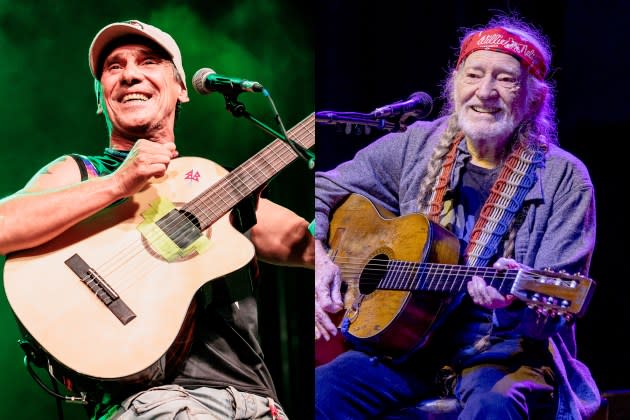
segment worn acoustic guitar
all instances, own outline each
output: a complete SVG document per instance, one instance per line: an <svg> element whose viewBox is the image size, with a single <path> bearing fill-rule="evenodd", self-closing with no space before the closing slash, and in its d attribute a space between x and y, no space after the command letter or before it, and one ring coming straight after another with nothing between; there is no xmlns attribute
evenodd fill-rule
<svg viewBox="0 0 630 420"><path fill-rule="evenodd" d="M454 235L420 213L396 217L382 209L377 209L366 197L352 193L333 214L329 230L330 258L340 267L342 278L347 286L343 319L347 324L347 338L356 341L382 355L395 358L421 347L428 341L440 318L445 312L454 295L466 289L466 284L473 275L481 276L504 295L509 294L550 315L569 317L584 315L595 288L595 282L587 277L548 270L520 269L500 270L488 267L475 267L456 265L459 258L459 242ZM319 340L316 355L321 363L334 357L331 351L344 349L339 343L325 343Z"/></svg>
<svg viewBox="0 0 630 420"><path fill-rule="evenodd" d="M253 244L230 225L229 211L244 198L256 191L298 156L286 142L277 139L230 173L208 159L185 157L172 160L165 176L154 180L138 193L78 224L44 245L8 255L4 271L4 286L8 301L23 331L57 363L78 374L104 381L134 379L169 351L183 325L194 295L205 283L238 270L250 262L254 255ZM307 149L314 145L314 113L289 130L289 137ZM50 211L65 211L61 208Z"/></svg>

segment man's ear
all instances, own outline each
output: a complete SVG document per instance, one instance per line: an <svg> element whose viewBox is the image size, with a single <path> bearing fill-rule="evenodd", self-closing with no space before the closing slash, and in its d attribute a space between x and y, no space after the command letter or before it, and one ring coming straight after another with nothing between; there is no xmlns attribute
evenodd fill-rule
<svg viewBox="0 0 630 420"><path fill-rule="evenodd" d="M180 83L180 85L182 89L178 97L179 102L184 103L189 102L190 99L189 98L187 93L187 89L184 87L182 83Z"/></svg>

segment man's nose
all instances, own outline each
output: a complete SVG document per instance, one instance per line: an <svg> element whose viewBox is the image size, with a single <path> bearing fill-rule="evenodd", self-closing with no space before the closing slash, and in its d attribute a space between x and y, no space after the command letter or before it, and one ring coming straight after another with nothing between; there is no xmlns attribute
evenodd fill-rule
<svg viewBox="0 0 630 420"><path fill-rule="evenodd" d="M142 77L142 73L137 65L131 63L126 65L121 73L121 77L123 81L129 84L137 83Z"/></svg>
<svg viewBox="0 0 630 420"><path fill-rule="evenodd" d="M477 91L477 96L483 99L488 98L496 97L498 95L498 91L496 89L496 85L497 81L490 75L487 75L480 80Z"/></svg>

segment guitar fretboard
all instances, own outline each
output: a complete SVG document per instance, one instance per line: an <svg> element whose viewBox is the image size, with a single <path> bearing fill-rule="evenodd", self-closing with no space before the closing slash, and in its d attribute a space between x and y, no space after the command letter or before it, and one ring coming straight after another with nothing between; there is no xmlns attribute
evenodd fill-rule
<svg viewBox="0 0 630 420"><path fill-rule="evenodd" d="M417 263L395 260L388 260L385 273L379 282L377 288L382 289L409 291L462 292L472 276L478 276L484 278L488 284L494 287L503 294L508 294L520 270L500 270L488 267L476 267L431 263Z"/></svg>
<svg viewBox="0 0 630 420"><path fill-rule="evenodd" d="M242 200L267 182L280 171L297 158L296 152L286 143L279 138L271 143L209 188L185 205L181 210L190 212L198 218L202 231L209 227ZM289 131L288 136L307 149L313 146L315 142L314 127L314 114L311 114Z"/></svg>

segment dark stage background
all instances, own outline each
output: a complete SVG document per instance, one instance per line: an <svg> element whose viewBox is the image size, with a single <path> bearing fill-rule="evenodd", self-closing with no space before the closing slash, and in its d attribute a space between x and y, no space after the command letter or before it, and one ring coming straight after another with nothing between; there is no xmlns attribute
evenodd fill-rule
<svg viewBox="0 0 630 420"><path fill-rule="evenodd" d="M180 155L206 157L226 167L238 166L274 139L244 119L236 119L226 111L222 94L200 96L192 89L191 78L198 68L210 67L220 74L260 81L271 95L288 130L314 110L314 64L312 15L309 8L285 0L228 2L143 0L138 1L114 0L109 1L72 0L60 2L0 2L0 145L0 198L22 187L40 167L64 153L100 154L108 142L104 119L97 115L92 81L87 62L89 44L100 27L115 21L134 19L153 24L171 33L178 43L182 52L191 102L184 105L175 131ZM289 416L300 419L302 408L312 405L312 348L313 320L312 309L312 271L293 268L279 269L263 264L261 268L263 281L260 290L261 334L265 354L275 379L280 398ZM17 344L18 333L3 291L0 297L0 419L56 419L54 399L37 387L22 365L23 355ZM269 184L268 197L292 209L309 221L313 216L313 192L312 173L303 161L296 161L281 173ZM239 98L254 115L276 129L268 101L262 95L242 94ZM82 407L65 405L66 419L85 418ZM35 273L47 281L45 273Z"/></svg>
<svg viewBox="0 0 630 420"><path fill-rule="evenodd" d="M584 161L589 168L596 189L598 237L590 274L599 284L587 315L576 323L580 358L590 366L601 390L630 388L630 355L621 340L627 340L630 311L627 306L630 287L623 263L627 257L627 213L618 207L626 192L628 182L626 149L630 120L628 69L630 63L627 51L630 44L630 3L621 1L411 1L387 1L371 7L364 2L352 1L332 2L318 8L318 30L316 61L316 110L353 111L367 113L379 107L407 97L413 92L424 91L434 97L434 109L428 119L436 117L441 107L440 86L446 74L447 66L456 60L460 27L471 27L488 22L492 10L512 11L538 26L551 38L554 55L552 74L557 83L557 102L561 145ZM344 134L329 126L317 125L318 169L324 170L352 157L357 149L366 145L382 133L373 132L369 135Z"/></svg>

